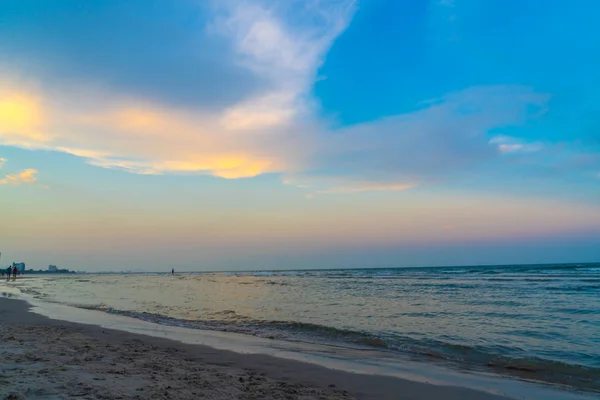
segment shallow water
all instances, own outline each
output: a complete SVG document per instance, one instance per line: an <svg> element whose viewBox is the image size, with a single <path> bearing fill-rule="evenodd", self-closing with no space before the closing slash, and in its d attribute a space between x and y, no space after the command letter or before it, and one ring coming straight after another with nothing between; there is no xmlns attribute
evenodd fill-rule
<svg viewBox="0 0 600 400"><path fill-rule="evenodd" d="M49 276L20 280L16 284L20 289L41 299L122 314L163 324L231 331L272 338L378 349L387 357L395 353L449 363L468 369L492 369L497 372L526 374L528 378L570 385L591 390L600 390L600 264L584 265L472 267L437 268L182 274L174 276L153 274Z"/></svg>

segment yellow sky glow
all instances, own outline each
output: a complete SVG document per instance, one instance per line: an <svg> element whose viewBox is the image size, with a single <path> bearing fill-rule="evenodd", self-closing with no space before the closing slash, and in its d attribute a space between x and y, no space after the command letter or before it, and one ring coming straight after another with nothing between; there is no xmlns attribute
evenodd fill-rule
<svg viewBox="0 0 600 400"><path fill-rule="evenodd" d="M32 95L15 91L8 91L0 89L0 134L5 135L18 136L35 141L45 141L44 135L40 132L43 120L43 113L40 100Z"/></svg>

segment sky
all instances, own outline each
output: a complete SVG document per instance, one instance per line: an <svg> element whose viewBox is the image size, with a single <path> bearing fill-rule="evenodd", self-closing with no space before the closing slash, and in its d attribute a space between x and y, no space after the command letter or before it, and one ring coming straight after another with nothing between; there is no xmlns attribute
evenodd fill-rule
<svg viewBox="0 0 600 400"><path fill-rule="evenodd" d="M0 265L24 260L28 268L45 269L50 263L74 270L219 270L371 267L583 262L600 261L600 5L596 0L290 0L98 0L2 0L0 10Z"/></svg>

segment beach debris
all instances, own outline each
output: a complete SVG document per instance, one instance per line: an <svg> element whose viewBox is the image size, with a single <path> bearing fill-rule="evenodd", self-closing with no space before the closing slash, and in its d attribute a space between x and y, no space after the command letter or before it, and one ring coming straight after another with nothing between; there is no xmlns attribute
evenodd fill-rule
<svg viewBox="0 0 600 400"><path fill-rule="evenodd" d="M19 393L10 393L3 399L6 400L27 400L27 397Z"/></svg>

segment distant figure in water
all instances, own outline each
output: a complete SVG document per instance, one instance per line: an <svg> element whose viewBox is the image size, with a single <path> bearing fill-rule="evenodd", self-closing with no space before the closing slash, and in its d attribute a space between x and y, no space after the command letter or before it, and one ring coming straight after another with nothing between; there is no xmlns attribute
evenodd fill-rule
<svg viewBox="0 0 600 400"><path fill-rule="evenodd" d="M18 272L17 267L14 267L13 270L13 279L17 279L16 278Z"/></svg>
<svg viewBox="0 0 600 400"><path fill-rule="evenodd" d="M174 268L172 268L172 275L174 275Z"/></svg>

